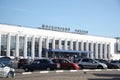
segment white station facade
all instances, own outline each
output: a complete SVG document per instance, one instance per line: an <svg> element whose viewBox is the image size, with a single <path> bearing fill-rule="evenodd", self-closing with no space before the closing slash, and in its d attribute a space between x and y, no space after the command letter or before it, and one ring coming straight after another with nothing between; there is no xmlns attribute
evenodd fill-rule
<svg viewBox="0 0 120 80"><path fill-rule="evenodd" d="M38 58L47 57L45 58L62 57L74 57L72 56L79 57L84 57L96 59L102 59L109 60L114 59L112 60L118 59L116 60L120 59L120 42L119 38L114 38L99 36L95 36L87 34L80 34L78 30L77 34L76 32L70 32L70 29L68 28L65 29L57 27L52 27L46 26L42 26L42 28L33 28L21 26L15 25L4 24L0 24L0 56L6 56L14 58L29 58L29 57L33 59ZM50 29L47 27L52 28Z"/></svg>

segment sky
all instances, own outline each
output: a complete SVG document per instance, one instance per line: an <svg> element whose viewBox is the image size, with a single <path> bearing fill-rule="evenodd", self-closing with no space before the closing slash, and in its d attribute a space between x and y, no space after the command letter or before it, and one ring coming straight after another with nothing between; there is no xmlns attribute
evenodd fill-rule
<svg viewBox="0 0 120 80"><path fill-rule="evenodd" d="M28 27L36 27L34 28L41 27L42 25L42 24L55 26L59 27L63 27L70 28L71 31L73 31L76 29L84 30L88 31L88 34L91 35L101 36L112 37L120 37L120 0L0 0L0 23L12 24L16 25L20 25Z"/></svg>

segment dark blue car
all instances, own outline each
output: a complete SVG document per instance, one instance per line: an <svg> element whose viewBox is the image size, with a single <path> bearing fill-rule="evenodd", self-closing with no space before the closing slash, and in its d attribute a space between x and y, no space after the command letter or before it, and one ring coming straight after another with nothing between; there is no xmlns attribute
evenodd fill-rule
<svg viewBox="0 0 120 80"><path fill-rule="evenodd" d="M36 59L38 60L34 60L31 64L27 65L26 65L23 67L24 71L28 72L28 71L41 70L53 70L57 69L57 65L53 63L50 59Z"/></svg>
<svg viewBox="0 0 120 80"><path fill-rule="evenodd" d="M7 66L12 67L12 59L9 57L0 57L0 63L2 63Z"/></svg>

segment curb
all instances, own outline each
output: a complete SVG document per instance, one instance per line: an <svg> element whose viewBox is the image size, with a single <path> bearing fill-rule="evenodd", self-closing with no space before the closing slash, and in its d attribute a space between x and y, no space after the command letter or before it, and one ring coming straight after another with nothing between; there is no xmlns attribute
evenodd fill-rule
<svg viewBox="0 0 120 80"><path fill-rule="evenodd" d="M97 71L120 71L120 69L95 69L93 70L89 69L85 69L83 70L62 70L50 71L45 71L33 72L23 72L22 75L30 74L37 73L41 73L42 74L54 72L57 73L70 72L84 72Z"/></svg>

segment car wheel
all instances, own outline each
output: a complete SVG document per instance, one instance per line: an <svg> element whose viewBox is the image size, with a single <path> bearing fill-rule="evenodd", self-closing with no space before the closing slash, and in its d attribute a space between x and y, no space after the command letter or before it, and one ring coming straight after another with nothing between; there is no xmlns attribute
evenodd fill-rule
<svg viewBox="0 0 120 80"><path fill-rule="evenodd" d="M29 69L27 68L24 69L25 72L29 72Z"/></svg>
<svg viewBox="0 0 120 80"><path fill-rule="evenodd" d="M79 65L80 69L81 69L85 68L81 65Z"/></svg>
<svg viewBox="0 0 120 80"><path fill-rule="evenodd" d="M71 67L70 66L70 70L73 70L75 68Z"/></svg>
<svg viewBox="0 0 120 80"><path fill-rule="evenodd" d="M51 69L49 67L45 70L50 71Z"/></svg>
<svg viewBox="0 0 120 80"><path fill-rule="evenodd" d="M103 65L102 67L101 65L96 68L98 69L103 69Z"/></svg>
<svg viewBox="0 0 120 80"><path fill-rule="evenodd" d="M11 78L14 77L14 72L9 72L7 76L7 78Z"/></svg>

